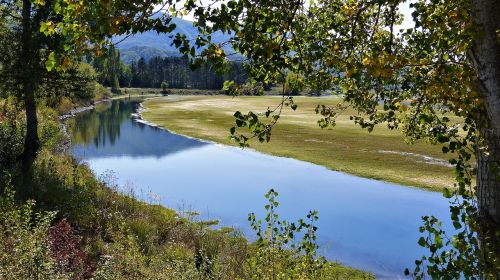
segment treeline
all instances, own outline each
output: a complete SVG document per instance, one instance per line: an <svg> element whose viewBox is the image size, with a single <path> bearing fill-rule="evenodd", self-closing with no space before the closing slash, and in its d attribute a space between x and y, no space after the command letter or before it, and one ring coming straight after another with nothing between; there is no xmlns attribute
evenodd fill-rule
<svg viewBox="0 0 500 280"><path fill-rule="evenodd" d="M129 66L123 63L120 59L120 51L113 46L110 46L107 51L105 55L87 59L92 61L92 65L98 74L98 82L105 86L113 88L130 87L131 82L132 78L132 74Z"/></svg>
<svg viewBox="0 0 500 280"><path fill-rule="evenodd" d="M241 63L233 63L227 73L221 75L214 70L210 65L206 64L198 68L193 71L190 67L189 59L185 57L154 57L147 62L143 57L130 65L124 64L120 59L120 51L111 46L105 55L93 59L92 64L98 73L98 81L105 86L116 88L125 87L148 88L160 88L164 82L168 88L179 88L183 89L188 88L220 90L225 80L233 80L238 84L244 84L248 78Z"/></svg>
<svg viewBox="0 0 500 280"><path fill-rule="evenodd" d="M217 74L213 68L209 65L205 64L193 71L191 70L188 58L182 57L156 57L146 61L143 57L136 62L131 64L132 79L131 84L132 87L154 88L159 88L163 82L167 83L169 88L185 88L208 89L221 89L225 80L233 80L238 83L244 83L247 78L243 66L239 63L233 63L230 70L224 75Z"/></svg>

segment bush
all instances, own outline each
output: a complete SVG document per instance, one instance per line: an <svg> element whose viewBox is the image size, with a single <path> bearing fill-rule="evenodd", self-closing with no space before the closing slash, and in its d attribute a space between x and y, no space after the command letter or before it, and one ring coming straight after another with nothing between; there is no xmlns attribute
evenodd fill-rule
<svg viewBox="0 0 500 280"><path fill-rule="evenodd" d="M92 269L87 253L81 248L82 238L79 236L74 234L74 230L67 220L63 219L49 229L49 235L51 256L55 263L57 271L71 276L71 278L77 279L90 276Z"/></svg>
<svg viewBox="0 0 500 280"><path fill-rule="evenodd" d="M73 103L69 97L61 97L59 102L55 108L55 109L59 114L63 114L67 113L72 109L74 104Z"/></svg>
<svg viewBox="0 0 500 280"><path fill-rule="evenodd" d="M112 87L111 89L111 93L117 95L121 95L122 93L121 89L117 87Z"/></svg>
<svg viewBox="0 0 500 280"><path fill-rule="evenodd" d="M5 194L0 197L0 279L63 279L68 277L58 272L54 261L51 256L50 244L48 236L51 222L56 214L52 212L34 212L35 201L28 201L21 205L17 205L14 201L14 192L6 188Z"/></svg>
<svg viewBox="0 0 500 280"><path fill-rule="evenodd" d="M262 83L253 83L255 84L249 83L245 83L247 84L242 85L239 90L241 95L254 96L260 96L264 94L264 87Z"/></svg>
<svg viewBox="0 0 500 280"><path fill-rule="evenodd" d="M109 90L100 84L96 82L95 85L95 95L92 101L94 102L100 100L109 98L112 94Z"/></svg>
<svg viewBox="0 0 500 280"><path fill-rule="evenodd" d="M12 102L6 100L0 108L0 170L4 171L15 167L23 151L24 137L25 125L24 120L24 116L18 112ZM0 174L1 177L4 174Z"/></svg>
<svg viewBox="0 0 500 280"><path fill-rule="evenodd" d="M298 95L302 92L304 87L304 83L301 76L297 74L293 73L288 73L285 79L285 93L288 95Z"/></svg>
<svg viewBox="0 0 500 280"><path fill-rule="evenodd" d="M256 83L253 83L249 82L242 85L238 85L233 82L235 81L229 81L231 82L226 81L223 88L222 92L227 95L235 95L256 96L260 96L264 94L264 88L265 90L264 84L260 82Z"/></svg>

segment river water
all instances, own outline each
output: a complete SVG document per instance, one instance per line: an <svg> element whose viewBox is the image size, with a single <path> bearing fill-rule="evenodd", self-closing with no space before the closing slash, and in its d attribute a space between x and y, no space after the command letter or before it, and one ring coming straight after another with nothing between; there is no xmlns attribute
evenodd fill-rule
<svg viewBox="0 0 500 280"><path fill-rule="evenodd" d="M418 230L423 215L433 215L445 221L445 227L450 228L448 204L441 194L375 180L361 178L330 170L324 167L293 159L266 155L247 149L242 149L209 143L189 138L135 121L130 117L139 104L139 100L117 100L101 105L94 110L80 114L72 120L73 155L87 163L97 175L112 173L118 184L135 188L136 193L146 195L142 198L176 209L197 210L203 219L219 219L223 225L234 227L253 238L247 219L248 213L255 212L259 218L264 219L265 194L271 187L278 191L279 211L280 219L294 220L305 217L309 210L319 211L318 232L321 254L332 260L375 273L378 278L387 279L403 278L403 269L414 267L414 260L426 253L417 243L420 234Z"/></svg>

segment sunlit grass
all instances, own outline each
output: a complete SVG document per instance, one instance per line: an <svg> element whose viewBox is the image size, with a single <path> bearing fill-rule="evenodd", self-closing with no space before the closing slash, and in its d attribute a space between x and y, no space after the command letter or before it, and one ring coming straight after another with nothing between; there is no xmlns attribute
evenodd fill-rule
<svg viewBox="0 0 500 280"><path fill-rule="evenodd" d="M294 100L299 106L295 112L290 109L284 111L278 125L274 128L271 142L265 143L251 142L251 148L268 154L296 158L325 166L329 168L364 177L436 190L453 185L453 169L446 165L447 157L441 153L441 147L421 142L411 145L405 143L401 132L390 130L383 126L378 127L371 133L355 125L348 117L355 111L348 111L337 119L337 126L332 129L320 129L316 122L320 117L313 111L318 104L332 105L340 101L335 97L298 97ZM234 124L233 113L238 110L245 112L251 111L262 112L279 102L279 97L237 97L213 96L170 96L146 100L144 105L148 110L143 114L147 120L178 133L230 145L235 145L229 139L229 130Z"/></svg>

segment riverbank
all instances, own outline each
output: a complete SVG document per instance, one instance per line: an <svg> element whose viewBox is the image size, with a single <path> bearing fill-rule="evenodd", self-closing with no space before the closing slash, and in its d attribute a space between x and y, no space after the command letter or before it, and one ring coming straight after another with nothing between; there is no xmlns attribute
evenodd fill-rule
<svg viewBox="0 0 500 280"><path fill-rule="evenodd" d="M19 195L15 201L10 191L26 189L23 172L14 164L0 176L0 189L7 191L0 193L0 222L4 227L0 228L0 233L5 239L0 241L0 248L14 253L3 256L0 270L14 272L7 279L33 279L32 270L51 278L66 279L92 277L110 279L212 279L250 279L254 270L249 265L260 261L260 249L231 228L212 229L213 221L201 221L192 214L178 212L159 205L153 198L138 197L133 190L125 191L115 183L113 177L102 173L98 178L86 164L63 152L59 152L63 137L57 118L52 117L53 111L41 108L39 122L44 141L33 168L33 189L37 189L36 201L23 203L24 198ZM331 261L316 271L324 276L316 279L373 279L373 274L350 268ZM290 266L276 263L281 268L276 273L292 273L295 278L302 278L300 273L309 273L306 263L294 259L293 265L297 270L289 270ZM15 116L3 115L0 125L19 121ZM14 146L20 146L23 138L10 133ZM264 273L271 272L269 264L258 264L258 269ZM90 110L90 106L74 110L75 114ZM284 251L283 258L292 256L290 251Z"/></svg>
<svg viewBox="0 0 500 280"><path fill-rule="evenodd" d="M246 258L253 258L254 253L253 248L255 244L249 243L247 239L232 229L228 228L223 228L219 230L211 228L210 225L214 224L214 221L196 221L189 218L185 219L185 214L173 210L159 205L151 205L144 202L144 207L158 208L161 212L165 211L176 217L176 219L183 221L174 227L174 229L170 228L172 220L170 216L166 223L170 225L165 229L160 226L156 225L156 221L151 225L152 229L148 226L143 225L139 220L140 226L136 229L134 223L131 230L139 235L139 240L144 240L142 246L150 247L156 245L149 242L156 239L161 241L164 237L150 232L166 231L170 232L179 230L184 231L188 228L194 228L196 236L201 230L211 240L196 240L205 237L187 236L176 237L176 242L170 242L169 247L182 247L181 253L189 255L189 258L197 256L196 248L192 249L188 239L195 238L195 242L209 242L211 247L214 244L211 238L216 235L218 240L216 246L222 246L222 251L216 253L218 258L233 259L235 254L246 255ZM330 275L340 279L373 279L373 274L342 265L336 262L327 262L324 271L325 275ZM118 99L126 99L129 97L121 94L106 101L112 101L110 104L102 104L96 108L82 107L75 110L75 114L82 113L89 109L96 109L99 113L105 108L121 101L113 101ZM234 254L226 252L225 246L235 242L242 248L233 248ZM142 202L138 199L125 193L125 197L129 197L132 204ZM129 119L132 111L126 110L122 117ZM229 266L227 273L232 274L240 273ZM87 137L93 138L96 135L90 133L87 126ZM131 213L134 217L143 215L142 213ZM190 259L182 261L188 266ZM140 95L143 97L150 97L155 95ZM111 189L121 189L117 185ZM159 221L166 218L158 216ZM78 135L72 135L78 139ZM134 219L133 223L138 222ZM149 228L146 231L144 227ZM327 277L323 279L328 279L331 277ZM138 211L143 212L140 208ZM132 97L137 98L137 95ZM128 208L127 211L132 211ZM251 247L248 250L247 246Z"/></svg>
<svg viewBox="0 0 500 280"><path fill-rule="evenodd" d="M375 179L437 191L453 185L453 170L441 152L440 147L421 142L413 145L406 144L398 131L393 131L381 126L370 133L354 125L348 115L356 113L348 111L337 119L337 126L330 130L323 130L318 127L316 122L320 117L313 112L317 104L333 105L341 101L335 97L298 97L294 100L299 106L296 112L289 109L284 111L282 117L273 131L272 140L268 143L252 142L250 147L258 151L274 155L294 158L325 166L332 169L363 177ZM145 120L180 134L233 146L235 144L229 140L229 130L234 124L233 113L238 110L244 112L251 110L255 112L262 112L268 107L278 103L277 97L245 97L205 96L170 96L145 100L143 104L146 110L142 113Z"/></svg>

